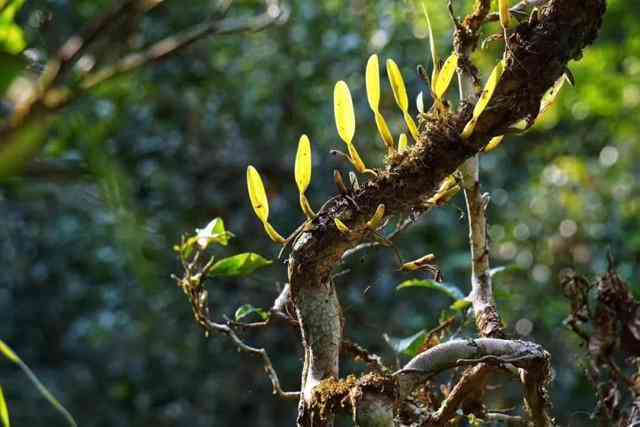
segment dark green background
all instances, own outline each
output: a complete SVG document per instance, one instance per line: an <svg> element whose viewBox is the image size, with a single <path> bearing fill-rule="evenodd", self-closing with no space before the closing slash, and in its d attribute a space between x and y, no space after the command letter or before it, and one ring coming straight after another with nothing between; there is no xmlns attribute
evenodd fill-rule
<svg viewBox="0 0 640 427"><path fill-rule="evenodd" d="M315 208L334 192L332 169L350 170L327 151L342 147L333 124L332 93L336 80L348 81L356 104L358 124L356 142L368 166L380 166L384 152L364 94L364 66L370 53L397 60L405 76L411 98L424 88L413 72L417 64L430 64L424 21L409 1L292 1L288 22L264 32L203 40L171 60L106 84L61 114L48 134L49 143L35 166L0 187L0 333L84 426L162 426L293 425L296 404L274 398L260 362L251 355L239 354L225 337L205 338L192 319L190 306L169 275L179 267L171 248L178 238L220 215L237 237L220 255L251 250L274 259L278 250L267 238L250 208L245 185L245 167L251 163L261 171L270 194L272 223L284 235L302 221L292 170L298 136L307 132L313 143L314 173L308 196ZM558 275L571 268L592 278L606 269L606 249L614 254L620 274L634 285L640 270L640 143L640 8L632 2L611 0L600 38L579 63L570 64L578 85L564 88L555 107L526 136L508 137L500 150L482 157L483 187L491 193L490 228L493 265L518 265L521 271L495 276L498 304L511 335L517 336L516 321L527 318L534 326L527 338L541 343L552 353L554 413L564 425L588 425L594 394L577 364L585 352L561 323L569 308L558 289ZM337 280L347 323L346 334L394 363L394 356L381 334L402 337L436 326L440 313L452 302L443 295L426 290L394 291L395 285L411 276L397 274L391 252L373 251L351 260L352 273ZM397 243L405 259L436 252L446 280L468 292L469 280L466 219L462 218L463 201L460 195L444 208L438 209L403 234ZM28 46L47 58L62 41L103 9L107 1L29 1L17 18L26 33ZM276 284L286 280L286 267L277 263L249 279L211 282L209 293L218 320L244 303L268 308L276 295ZM0 362L0 376L15 426L58 426L64 423L13 365ZM137 24L142 42L150 42L199 21L212 9L209 1L167 1ZM286 389L298 389L301 358L299 338L293 329L276 328L246 336L250 343L268 347ZM440 57L449 53L451 28L444 1L430 1ZM396 137L404 128L385 77L382 109ZM485 78L496 61L503 44L497 41L477 56ZM496 408L521 404L518 388L497 391ZM261 3L244 1L231 12L238 15L258 9ZM469 10L468 5L456 1L457 15Z"/></svg>

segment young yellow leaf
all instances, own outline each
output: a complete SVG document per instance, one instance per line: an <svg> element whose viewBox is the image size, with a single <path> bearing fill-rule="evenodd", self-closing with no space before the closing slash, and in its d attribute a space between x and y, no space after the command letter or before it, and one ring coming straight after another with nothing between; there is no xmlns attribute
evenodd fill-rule
<svg viewBox="0 0 640 427"><path fill-rule="evenodd" d="M434 254L428 254L415 260L405 263L401 266L400 270L405 271L416 271L421 269L428 265L431 265L435 258Z"/></svg>
<svg viewBox="0 0 640 427"><path fill-rule="evenodd" d="M295 181L301 194L305 192L310 184L312 172L312 166L311 147L309 138L303 134L299 140L295 163Z"/></svg>
<svg viewBox="0 0 640 427"><path fill-rule="evenodd" d="M1 386L0 387L0 420L2 423L3 427L10 427L10 421L9 412L5 397Z"/></svg>
<svg viewBox="0 0 640 427"><path fill-rule="evenodd" d="M456 53L452 53L447 59L444 64L442 68L438 74L437 79L434 85L434 93L437 98L441 99L446 92L450 85L457 68L458 62L458 56Z"/></svg>
<svg viewBox="0 0 640 427"><path fill-rule="evenodd" d="M398 149L399 152L401 153L407 150L408 148L408 139L406 134L402 133L399 138Z"/></svg>
<svg viewBox="0 0 640 427"><path fill-rule="evenodd" d="M377 54L372 54L369 59L366 66L366 88L368 101L371 109L374 113L379 113L380 91L379 60Z"/></svg>
<svg viewBox="0 0 640 427"><path fill-rule="evenodd" d="M273 242L280 244L285 244L287 240L283 238L273 227L270 223L265 221L264 223L263 221L264 228L267 234Z"/></svg>
<svg viewBox="0 0 640 427"><path fill-rule="evenodd" d="M367 169L358 152L353 144L349 144L348 146L348 150L351 161L355 169L360 173L364 173Z"/></svg>
<svg viewBox="0 0 640 427"><path fill-rule="evenodd" d="M478 119L488 105L499 82L504 72L505 65L502 59L494 68L474 108L472 119L467 124L462 134L462 138L466 139L470 137L474 129Z"/></svg>
<svg viewBox="0 0 640 427"><path fill-rule="evenodd" d="M484 149L484 153L492 151L498 147L502 142L504 138L504 135L493 137Z"/></svg>
<svg viewBox="0 0 640 427"><path fill-rule="evenodd" d="M406 88L403 77L398 66L391 58L386 61L386 68L389 80L391 85L395 100L400 108L403 112L408 110L408 98Z"/></svg>
<svg viewBox="0 0 640 427"><path fill-rule="evenodd" d="M312 209L308 200L304 193L300 193L299 196L300 205L303 212L308 219L312 219L316 216Z"/></svg>
<svg viewBox="0 0 640 427"><path fill-rule="evenodd" d="M4 341L0 339L0 352L8 359L12 362L15 363L19 363L21 360L17 355Z"/></svg>
<svg viewBox="0 0 640 427"><path fill-rule="evenodd" d="M340 137L347 145L351 144L355 134L355 117L354 108L350 92L346 82L340 81L336 83L334 90L334 111L336 126Z"/></svg>
<svg viewBox="0 0 640 427"><path fill-rule="evenodd" d="M415 122L408 112L404 111L406 112L403 112L403 116L408 127L409 131L416 142L420 141L419 140L419 133L416 125Z"/></svg>
<svg viewBox="0 0 640 427"><path fill-rule="evenodd" d="M541 102L540 115L547 111L550 107L555 101L562 88L567 80L564 75L559 78L543 97Z"/></svg>
<svg viewBox="0 0 640 427"><path fill-rule="evenodd" d="M383 141L390 151L395 150L393 138L389 128L383 116L377 111L374 116L378 131Z"/></svg>
<svg viewBox="0 0 640 427"><path fill-rule="evenodd" d="M501 25L504 29L508 29L510 24L510 18L511 20L510 14L509 7L510 9L509 0L498 0L499 6L499 16Z"/></svg>
<svg viewBox="0 0 640 427"><path fill-rule="evenodd" d="M266 222L268 220L269 212L269 206L263 182L259 173L251 164L247 169L247 183L250 200L255 213L262 222Z"/></svg>
<svg viewBox="0 0 640 427"><path fill-rule="evenodd" d="M379 204L371 219L367 222L366 227L374 231L379 227L384 217L385 209L385 205L383 204Z"/></svg>
<svg viewBox="0 0 640 427"><path fill-rule="evenodd" d="M336 218L334 218L334 222L338 231L339 231L344 234L349 234L351 231L340 219Z"/></svg>
<svg viewBox="0 0 640 427"><path fill-rule="evenodd" d="M424 14L426 19L427 27L429 38L430 49L432 60L433 67L432 76L432 85L436 80L438 72L437 67L438 66L436 58L435 40L433 34L430 18L428 12L426 5L426 0L424 0L422 4Z"/></svg>

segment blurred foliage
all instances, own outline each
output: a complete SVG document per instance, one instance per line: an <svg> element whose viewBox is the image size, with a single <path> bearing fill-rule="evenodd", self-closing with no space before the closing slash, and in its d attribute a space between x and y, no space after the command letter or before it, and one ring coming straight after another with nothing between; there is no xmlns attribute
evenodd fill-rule
<svg viewBox="0 0 640 427"><path fill-rule="evenodd" d="M249 355L238 354L226 339L205 338L170 275L179 268L170 248L180 235L221 216L236 235L224 252L257 252L275 260L277 251L250 210L244 177L249 162L259 169L269 191L272 224L285 235L303 221L294 180L294 161L298 137L305 132L313 142L314 179L305 194L316 207L335 192L331 170L340 168L345 176L350 167L327 152L342 145L333 125L332 92L336 80L345 80L353 92L358 130L355 141L368 167L380 165L384 152L364 91L364 68L370 53L397 60L412 100L424 87L412 71L418 63L431 66L422 11L407 1L292 1L290 18L284 25L258 33L207 39L190 47L181 57L105 84L63 112L48 129L46 149L20 177L0 186L0 332L83 426L233 425L245 418L260 426L292 425L296 406L273 397L261 363ZM578 365L585 351L561 323L569 311L557 283L560 274L574 268L589 276L605 271L607 248L614 254L620 274L632 283L640 272L640 143L640 9L623 0L611 0L600 39L571 68L578 82L575 88L566 87L538 125L522 137L507 136L499 149L482 157L483 187L491 193L490 230L493 266L518 266L495 277L496 295L509 333L538 341L551 352L555 378L552 391L556 414L562 424L588 425L595 398ZM397 356L381 336L407 337L435 327L452 300L446 294L420 289L395 292L397 284L411 277L396 271L392 253L382 248L360 255L348 264L352 272L337 279L349 336L391 361ZM463 199L459 196L402 234L398 244L405 260L434 251L446 281L469 290L469 260ZM37 73L57 46L110 3L105 0L35 0L24 4L14 19L27 45L28 73ZM216 317L233 317L242 306L269 307L287 274L284 265L275 265L248 279L217 277L208 294ZM129 44L142 45L199 21L210 9L210 1L167 2L134 23ZM58 416L8 363L0 365L0 380L16 426L62 426ZM302 358L298 335L290 329L272 329L260 333L248 332L246 340L268 347L286 389L297 389ZM431 2L429 10L440 56L445 59L450 49L450 25L445 2ZM394 136L407 131L385 78L380 108ZM24 61L4 38L0 62L0 87ZM486 80L503 45L494 41L476 57ZM507 388L497 396L496 407L514 407L520 396ZM468 9L468 2L456 2L457 15ZM259 3L246 0L238 8L255 8ZM486 28L486 35L500 31L497 23ZM2 103L0 115L5 117L11 106Z"/></svg>

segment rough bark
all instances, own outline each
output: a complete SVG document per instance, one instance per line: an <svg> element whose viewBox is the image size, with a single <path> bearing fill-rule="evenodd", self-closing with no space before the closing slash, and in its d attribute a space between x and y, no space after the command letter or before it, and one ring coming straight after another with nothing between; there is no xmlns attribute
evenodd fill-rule
<svg viewBox="0 0 640 427"><path fill-rule="evenodd" d="M502 133L512 124L523 118L532 122L537 117L542 96L564 72L568 62L581 57L583 48L595 40L605 9L605 0L553 0L541 9L537 19L520 24L509 37L509 48L505 56L506 70L488 108L481 117L470 140L462 140L459 135L471 114L471 105L464 105L460 111L437 115L427 114L420 117L420 141L408 151L390 158L387 167L358 190L349 195L339 195L330 200L294 244L289 259L289 279L292 297L300 321L305 352L305 366L302 382L302 393L299 421L299 425L330 425L332 420L309 416L308 412L312 411L313 390L322 380L339 375L339 351L342 332L342 322L339 304L331 278L331 273L345 252L370 236L371 231L365 225L380 204L384 204L387 217L421 209L422 200L434 193L442 180L451 174L465 161L480 151L488 142L491 137ZM340 233L335 227L334 218L339 218L352 230L349 234Z"/></svg>

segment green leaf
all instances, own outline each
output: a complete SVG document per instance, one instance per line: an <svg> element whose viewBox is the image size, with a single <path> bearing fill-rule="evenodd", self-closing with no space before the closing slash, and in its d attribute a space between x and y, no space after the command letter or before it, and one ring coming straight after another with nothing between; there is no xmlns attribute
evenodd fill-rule
<svg viewBox="0 0 640 427"><path fill-rule="evenodd" d="M0 385L0 422L1 420L3 426L6 427L10 427L10 422L8 406L7 405L2 388Z"/></svg>
<svg viewBox="0 0 640 427"><path fill-rule="evenodd" d="M269 317L269 312L261 308L257 308L249 304L246 304L239 307L236 311L234 317L235 321L239 321L249 315L254 313L258 315L262 320L267 320Z"/></svg>
<svg viewBox="0 0 640 427"><path fill-rule="evenodd" d="M199 246L204 249L211 243L216 243L226 247L233 234L225 230L223 219L218 217L213 220L203 229L196 229L196 238Z"/></svg>
<svg viewBox="0 0 640 427"><path fill-rule="evenodd" d="M257 254L253 253L243 253L222 259L215 263L209 273L209 277L236 277L249 275L258 269L272 264L272 261L268 260Z"/></svg>
<svg viewBox="0 0 640 427"><path fill-rule="evenodd" d="M463 312L472 305L471 301L469 301L465 299L460 299L456 301L449 307L452 309L461 312Z"/></svg>
<svg viewBox="0 0 640 427"><path fill-rule="evenodd" d="M393 350L396 354L404 354L410 357L416 356L423 344L426 337L426 332L422 330L410 337L402 338L391 337L386 334L382 335L387 343Z"/></svg>
<svg viewBox="0 0 640 427"><path fill-rule="evenodd" d="M440 283L433 280L423 279L411 279L403 282L395 288L397 290L409 288L424 288L437 290L446 294L452 298L456 300L464 299L465 296L460 289L456 286L452 284L446 283Z"/></svg>

